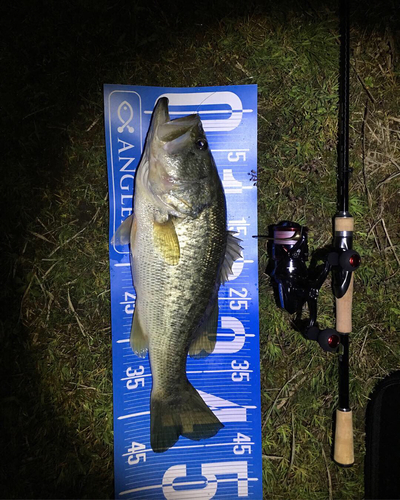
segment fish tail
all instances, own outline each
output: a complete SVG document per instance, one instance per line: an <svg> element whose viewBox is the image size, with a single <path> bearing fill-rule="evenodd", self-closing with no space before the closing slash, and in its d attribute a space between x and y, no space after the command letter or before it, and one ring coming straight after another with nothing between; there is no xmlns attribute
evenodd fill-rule
<svg viewBox="0 0 400 500"><path fill-rule="evenodd" d="M164 452L175 444L181 435L193 440L199 440L212 437L224 426L209 408L194 387L187 380L185 386L180 388L179 393L179 400L166 397L160 393L156 394L152 392L151 399L151 447L156 452Z"/></svg>

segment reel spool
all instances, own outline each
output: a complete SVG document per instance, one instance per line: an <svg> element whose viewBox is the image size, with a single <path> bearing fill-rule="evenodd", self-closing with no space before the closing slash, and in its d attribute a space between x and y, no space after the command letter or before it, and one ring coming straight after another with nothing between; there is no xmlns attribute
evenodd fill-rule
<svg viewBox="0 0 400 500"><path fill-rule="evenodd" d="M291 315L301 310L307 299L308 271L306 264L308 257L308 244L307 237L308 229L296 223L288 221L283 221L273 227L273 235L272 242L270 246L273 265L272 270L268 273L272 279L273 286L276 289L280 308L287 310Z"/></svg>
<svg viewBox="0 0 400 500"><path fill-rule="evenodd" d="M341 343L341 335L334 329L319 330L317 323L317 300L320 289L331 269L334 274L334 288L335 296L343 296L346 292L351 280L351 273L359 267L361 259L357 252L349 248L348 235L343 235L341 241L327 255L322 266L319 270L307 266L308 256L308 228L292 221L283 221L269 227L270 232L268 236L258 236L269 240L268 251L270 259L266 271L270 277L278 307L284 309L291 314L297 314L300 319L303 307L307 303L310 316L302 332L305 338L317 341L323 350L330 352L337 352Z"/></svg>

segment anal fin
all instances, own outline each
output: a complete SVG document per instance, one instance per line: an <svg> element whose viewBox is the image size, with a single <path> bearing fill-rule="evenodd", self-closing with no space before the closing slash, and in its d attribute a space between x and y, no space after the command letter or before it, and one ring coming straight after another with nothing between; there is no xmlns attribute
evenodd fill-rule
<svg viewBox="0 0 400 500"><path fill-rule="evenodd" d="M130 340L130 344L132 349L137 356L141 357L145 357L148 349L148 341L147 336L141 326L139 319L139 315L137 310L135 310L133 319L132 324Z"/></svg>
<svg viewBox="0 0 400 500"><path fill-rule="evenodd" d="M199 359L206 357L213 352L216 342L219 310L218 303L218 299L216 298L214 305L208 317L200 326L195 335L195 337L190 346L189 350L189 354L192 358Z"/></svg>

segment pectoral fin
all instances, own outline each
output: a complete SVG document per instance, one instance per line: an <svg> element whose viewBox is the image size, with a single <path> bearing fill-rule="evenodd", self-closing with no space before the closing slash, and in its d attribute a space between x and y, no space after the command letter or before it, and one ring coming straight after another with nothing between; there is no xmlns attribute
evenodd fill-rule
<svg viewBox="0 0 400 500"><path fill-rule="evenodd" d="M189 348L189 355L193 358L198 359L206 357L213 352L216 342L219 310L218 301L216 298L215 304L209 316L203 324L201 324L197 333Z"/></svg>
<svg viewBox="0 0 400 500"><path fill-rule="evenodd" d="M134 314L131 331L130 342L132 350L140 357L145 357L148 349L148 341L147 336L141 326L137 309L136 308Z"/></svg>
<svg viewBox="0 0 400 500"><path fill-rule="evenodd" d="M244 249L240 245L241 240L239 238L235 237L233 232L228 232L227 239L227 244L225 256L220 275L220 279L222 284L223 284L227 281L230 274L232 274L232 267L234 262L238 259L242 257L242 253L240 252Z"/></svg>
<svg viewBox="0 0 400 500"><path fill-rule="evenodd" d="M177 265L180 258L180 248L178 239L172 219L170 218L165 222L160 223L156 221L153 222L153 235L154 245L167 263L171 265Z"/></svg>
<svg viewBox="0 0 400 500"><path fill-rule="evenodd" d="M115 233L112 238L111 243L112 245L121 246L129 244L131 241L131 232L136 230L136 221L133 213L124 220Z"/></svg>

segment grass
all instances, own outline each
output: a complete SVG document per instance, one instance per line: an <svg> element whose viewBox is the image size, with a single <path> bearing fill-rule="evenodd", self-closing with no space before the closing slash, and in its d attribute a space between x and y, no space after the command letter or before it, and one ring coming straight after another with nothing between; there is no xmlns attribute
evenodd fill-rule
<svg viewBox="0 0 400 500"><path fill-rule="evenodd" d="M6 43L0 51L9 77L3 80L3 137L7 148L3 156L2 195L2 306L1 343L3 352L1 401L2 439L6 457L0 469L3 498L110 498L113 493L112 379L108 258L108 203L102 103L102 83L178 86L200 86L257 83L259 91L258 169L259 231L285 217L309 226L311 250L330 243L331 217L335 213L338 51L336 2L286 1L257 3L226 2L196 4L191 11L182 1L168 7L160 3L73 2L12 5L0 22ZM355 420L355 467L341 470L330 459L332 414L337 404L336 358L323 352L292 329L289 316L276 308L265 272L267 258L265 245L260 243L260 315L264 497L274 499L363 498L364 416L369 394L379 380L400 367L399 306L399 235L400 93L396 2L375 2L373 6L354 0L352 11L351 134L351 210L356 220L355 248L363 255L363 265L356 274L351 359L351 395ZM321 326L333 327L333 301L328 282L321 291L319 306Z"/></svg>

